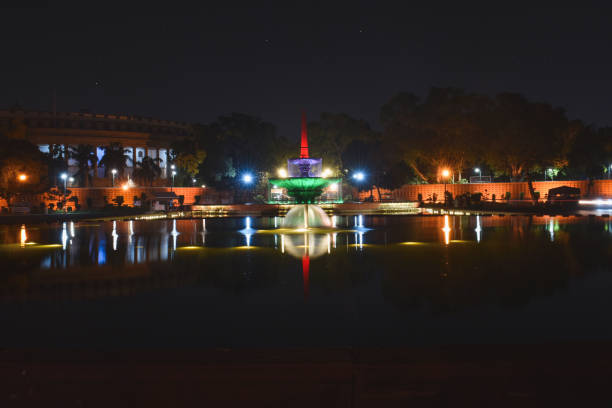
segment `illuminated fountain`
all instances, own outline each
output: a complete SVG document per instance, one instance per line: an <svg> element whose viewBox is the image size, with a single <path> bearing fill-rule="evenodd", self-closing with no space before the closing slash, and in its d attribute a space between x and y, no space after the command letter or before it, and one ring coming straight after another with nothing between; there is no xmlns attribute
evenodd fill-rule
<svg viewBox="0 0 612 408"><path fill-rule="evenodd" d="M324 188L341 181L341 178L322 178L322 158L309 158L307 136L306 119L303 113L302 120L300 157L288 160L287 178L270 179L270 184L287 189L287 195L295 199L296 204L287 214L283 222L283 227L290 228L331 227L331 221L325 212L318 206L314 205L316 198L322 194Z"/></svg>

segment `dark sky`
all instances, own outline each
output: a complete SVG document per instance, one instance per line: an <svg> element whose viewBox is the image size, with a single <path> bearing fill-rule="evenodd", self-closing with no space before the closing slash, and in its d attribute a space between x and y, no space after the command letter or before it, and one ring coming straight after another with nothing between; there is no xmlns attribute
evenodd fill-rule
<svg viewBox="0 0 612 408"><path fill-rule="evenodd" d="M3 8L0 29L1 52L0 106L7 107L18 101L27 108L50 110L53 92L56 88L58 111L72 111L88 108L98 112L136 114L167 119L205 122L234 111L257 115L278 125L282 135L298 138L300 110L305 109L311 120L324 111L343 112L368 120L376 129L379 107L397 91L409 91L422 95L432 86L454 86L491 94L502 91L518 91L533 99L565 107L570 116L603 125L612 124L612 25L609 8L584 5L546 7L522 6L515 2L489 2L489 6L471 7L460 1L458 6L411 7L408 2L359 1L345 2L246 2L220 1L194 9L167 1L164 8L152 8L152 2L136 8L125 3L83 2L80 8Z"/></svg>

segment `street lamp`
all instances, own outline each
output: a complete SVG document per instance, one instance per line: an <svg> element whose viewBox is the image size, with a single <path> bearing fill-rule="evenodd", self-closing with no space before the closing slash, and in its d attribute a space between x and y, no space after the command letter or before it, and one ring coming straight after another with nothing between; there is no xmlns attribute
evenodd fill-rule
<svg viewBox="0 0 612 408"><path fill-rule="evenodd" d="M551 181L553 181L553 169L549 168L548 170Z"/></svg>
<svg viewBox="0 0 612 408"><path fill-rule="evenodd" d="M18 179L19 181L24 182L27 180L27 175L22 173L23 174L19 174Z"/></svg>
<svg viewBox="0 0 612 408"><path fill-rule="evenodd" d="M479 176L479 182L483 181L481 179L481 173L480 168L476 168L474 169L475 173L477 173Z"/></svg>
<svg viewBox="0 0 612 408"><path fill-rule="evenodd" d="M353 177L356 181L363 181L365 177L364 173L360 171L354 174Z"/></svg>
<svg viewBox="0 0 612 408"><path fill-rule="evenodd" d="M171 174L172 178L172 181L171 192L173 191L174 183L174 178L177 173L175 170L172 170ZM174 168L174 166L171 167Z"/></svg>
<svg viewBox="0 0 612 408"><path fill-rule="evenodd" d="M253 176L249 173L245 173L242 177L242 181L246 184L251 184L253 181Z"/></svg>
<svg viewBox="0 0 612 408"><path fill-rule="evenodd" d="M288 174L286 169L284 168L279 168L277 172L278 176L281 178L287 178Z"/></svg>
<svg viewBox="0 0 612 408"><path fill-rule="evenodd" d="M112 176L112 185L114 188L115 182L115 176L117 172L117 169L113 169L111 170Z"/></svg>
<svg viewBox="0 0 612 408"><path fill-rule="evenodd" d="M197 180L195 179L197 178L192 178L192 182L194 186L195 185Z"/></svg>
<svg viewBox="0 0 612 408"><path fill-rule="evenodd" d="M448 178L450 174L449 170L445 169L443 170L442 171L442 175L444 182L444 203L446 207L447 201L447 196L446 183Z"/></svg>

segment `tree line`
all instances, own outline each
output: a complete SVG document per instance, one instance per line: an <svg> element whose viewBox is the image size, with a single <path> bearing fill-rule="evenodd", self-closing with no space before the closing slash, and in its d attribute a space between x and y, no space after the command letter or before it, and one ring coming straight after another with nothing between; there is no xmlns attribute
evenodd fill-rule
<svg viewBox="0 0 612 408"><path fill-rule="evenodd" d="M569 119L564 109L542 102L534 102L517 93L501 93L494 96L472 93L456 88L432 88L424 98L404 91L396 94L380 108L380 130L373 129L368 122L343 113L322 113L318 119L308 122L308 131L311 157L323 157L324 166L350 181L352 172L363 171L367 177L358 187L369 188L373 185L392 189L408 183L467 182L476 169L498 181L533 181L549 177L572 179L592 179L609 177L612 163L612 127L595 127L582 121ZM244 187L240 181L245 172L251 173L262 184L299 151L297 137L299 127L296 123L296 138L278 134L275 124L241 112L218 117L214 122L194 124L191 137L172 141L172 153L167 163L175 165L175 185L193 185L193 180L220 189L238 189ZM39 191L58 184L58 175L67 170L67 159L72 159L78 167L76 178L81 186L89 186L91 169L96 165L106 168L106 177L111 177L110 169L116 169L120 175L131 159L121 145L113 143L104 148L104 156L98 161L94 147L87 145L70 146L66 151L53 149L46 155L24 140L10 137L10 129L5 129L0 135L3 140L0 149L0 194L7 196L16 191ZM150 185L161 175L160 158L146 157L134 164L133 178L141 184ZM32 175L26 183L18 182L17 173L26 171Z"/></svg>

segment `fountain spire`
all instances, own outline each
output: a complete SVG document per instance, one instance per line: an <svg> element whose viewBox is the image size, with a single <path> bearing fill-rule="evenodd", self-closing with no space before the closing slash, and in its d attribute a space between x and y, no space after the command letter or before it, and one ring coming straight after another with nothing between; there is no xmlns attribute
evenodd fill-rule
<svg viewBox="0 0 612 408"><path fill-rule="evenodd" d="M302 111L301 135L300 156L300 158L309 158L308 145L307 134L307 130L306 115L304 111Z"/></svg>

